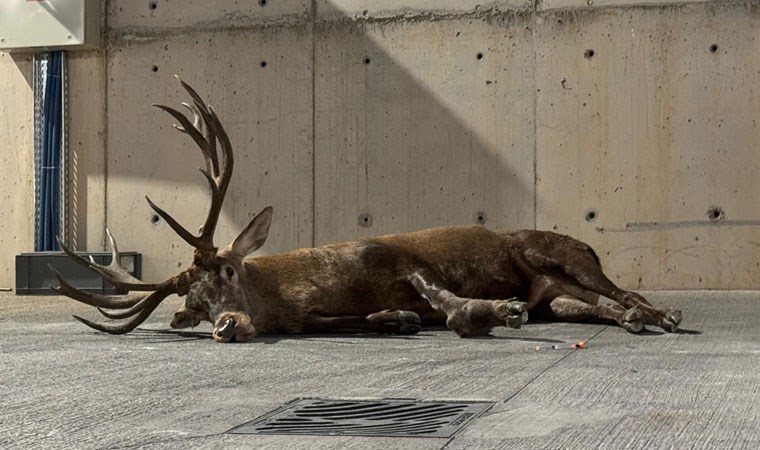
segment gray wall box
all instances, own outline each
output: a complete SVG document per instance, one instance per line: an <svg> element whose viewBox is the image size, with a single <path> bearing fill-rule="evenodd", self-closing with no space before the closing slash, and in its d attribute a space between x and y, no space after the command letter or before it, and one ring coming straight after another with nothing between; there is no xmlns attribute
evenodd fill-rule
<svg viewBox="0 0 760 450"><path fill-rule="evenodd" d="M52 266L74 287L87 292L103 294L123 294L127 292L116 288L104 280L96 273L79 264L62 252L38 252L34 253L24 253L16 256L16 295L57 295L50 287L59 285L58 281L48 266ZM121 252L120 257L120 264L134 276L140 279L142 262L141 254L134 252ZM112 258L110 252L76 252L81 256L85 258L92 256L96 263L103 265L109 264Z"/></svg>
<svg viewBox="0 0 760 450"><path fill-rule="evenodd" d="M100 44L100 25L101 17L100 0L41 0L37 1L21 0L3 0L0 4L0 50L38 50L45 49L76 50L97 49Z"/></svg>

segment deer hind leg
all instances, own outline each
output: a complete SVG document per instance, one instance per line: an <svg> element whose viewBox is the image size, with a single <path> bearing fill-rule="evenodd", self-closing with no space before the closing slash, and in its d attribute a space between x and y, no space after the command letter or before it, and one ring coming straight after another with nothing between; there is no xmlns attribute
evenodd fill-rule
<svg viewBox="0 0 760 450"><path fill-rule="evenodd" d="M645 321L645 314L639 309L634 307L627 309L618 304L610 305L599 305L599 294L553 276L542 275L534 278L532 282L528 302L528 311L535 311L540 318L570 322L615 323L632 333L637 333L643 330Z"/></svg>
<svg viewBox="0 0 760 450"><path fill-rule="evenodd" d="M572 295L561 295L548 302L548 307L543 307L543 315L548 316L552 319L567 322L583 322L616 324L633 333L638 333L644 329L643 315L640 310L634 308L626 309L618 305L608 305L590 304Z"/></svg>
<svg viewBox="0 0 760 450"><path fill-rule="evenodd" d="M416 334L421 328L421 319L417 314L411 311L397 310L386 310L363 316L325 316L317 314L310 314L304 331L316 333L346 333L369 332L389 334L409 335Z"/></svg>
<svg viewBox="0 0 760 450"><path fill-rule="evenodd" d="M573 267L569 273L579 285L586 289L602 295L617 302L625 308L641 310L644 324L658 326L668 332L675 332L682 320L682 314L680 310L673 309L661 310L656 308L642 296L638 293L621 289L606 277L598 265L585 265Z"/></svg>
<svg viewBox="0 0 760 450"><path fill-rule="evenodd" d="M446 315L446 326L462 337L473 335L487 334L495 326L508 326L512 328L518 328L527 321L527 308L524 302L513 300L491 300L462 298L445 289L437 277L416 273L411 276L409 280L419 294L428 301L433 309Z"/></svg>

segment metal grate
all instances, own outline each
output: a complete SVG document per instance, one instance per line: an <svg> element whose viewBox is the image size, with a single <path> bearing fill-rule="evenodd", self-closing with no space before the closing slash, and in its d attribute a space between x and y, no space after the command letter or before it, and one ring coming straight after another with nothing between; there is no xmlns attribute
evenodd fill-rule
<svg viewBox="0 0 760 450"><path fill-rule="evenodd" d="M238 426L227 432L234 434L322 435L397 437L434 437L447 438L452 436L475 418L492 406L492 402L440 401L427 401L392 399L371 400L297 399L263 416Z"/></svg>

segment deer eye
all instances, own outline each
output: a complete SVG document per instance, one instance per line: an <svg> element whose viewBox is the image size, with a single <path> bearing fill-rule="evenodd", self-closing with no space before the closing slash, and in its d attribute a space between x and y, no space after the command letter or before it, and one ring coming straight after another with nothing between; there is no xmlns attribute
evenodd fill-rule
<svg viewBox="0 0 760 450"><path fill-rule="evenodd" d="M228 278L232 278L235 274L235 270L231 267L230 266L226 266L225 269L226 274Z"/></svg>

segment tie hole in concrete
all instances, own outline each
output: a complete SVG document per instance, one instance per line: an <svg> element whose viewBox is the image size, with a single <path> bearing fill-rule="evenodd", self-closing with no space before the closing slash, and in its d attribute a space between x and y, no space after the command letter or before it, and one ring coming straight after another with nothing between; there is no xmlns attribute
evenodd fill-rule
<svg viewBox="0 0 760 450"><path fill-rule="evenodd" d="M724 219L725 217L725 212L719 207L712 207L708 209L707 214L709 220L713 222L716 222Z"/></svg>
<svg viewBox="0 0 760 450"><path fill-rule="evenodd" d="M372 216L368 213L364 213L360 215L359 214L358 221L359 226L364 227L370 227L372 224Z"/></svg>

